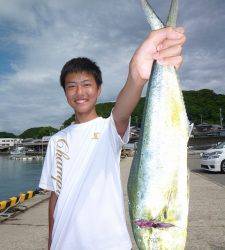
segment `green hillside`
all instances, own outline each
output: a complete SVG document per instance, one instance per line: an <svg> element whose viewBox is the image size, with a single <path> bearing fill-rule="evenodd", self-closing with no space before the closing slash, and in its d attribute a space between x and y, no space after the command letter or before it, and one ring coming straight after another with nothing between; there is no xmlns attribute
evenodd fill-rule
<svg viewBox="0 0 225 250"><path fill-rule="evenodd" d="M189 120L197 124L201 124L201 117L203 122L214 124L220 124L220 114L219 110L222 109L222 115L225 116L225 95L220 94L216 94L213 90L205 89L201 89L203 90L193 91L194 90L188 91L183 91L184 100ZM131 121L131 125L140 126L142 118L143 111L145 99L146 98L142 97L139 102L132 114ZM108 103L104 103L98 104L97 103L96 108L98 115L104 117L108 117L112 108L114 105L113 101ZM66 127L71 124L72 121L74 121L74 114L62 124Z"/></svg>
<svg viewBox="0 0 225 250"><path fill-rule="evenodd" d="M43 137L44 136L48 136L56 133L57 131L58 133L58 130L54 128L49 126L50 127L39 127L31 128L26 130L21 134L17 136L20 138L32 138L39 139Z"/></svg>
<svg viewBox="0 0 225 250"><path fill-rule="evenodd" d="M190 91L183 91L183 95L189 120L196 124L200 124L202 119L202 122L213 124L220 124L220 108L223 117L225 117L225 95L220 94L216 94L213 90L206 89L202 89L197 91L192 90ZM58 130L52 127L38 127L36 128L31 128L26 130L21 134L17 136L11 133L4 132L0 132L0 138L6 137L15 138L13 137L28 138L41 138L45 136L51 135L57 132ZM140 127L144 108L145 98L141 98L138 104L132 114L131 121L131 125L135 125ZM96 110L98 115L105 118L109 116L112 109L115 103L113 102L109 102L105 103L101 103L96 105ZM74 114L70 117L64 121L60 129L64 128L70 125L75 119Z"/></svg>
<svg viewBox="0 0 225 250"><path fill-rule="evenodd" d="M17 136L15 134L6 132L0 132L0 138L14 138Z"/></svg>
<svg viewBox="0 0 225 250"><path fill-rule="evenodd" d="M216 94L213 90L205 89L201 89L203 90L195 91L183 91L184 98L186 106L187 113L190 120L196 124L202 123L201 122L201 118L202 116L202 121L207 123L214 124L219 124L220 122L220 108L221 108L223 118L225 115L225 95L220 94Z"/></svg>

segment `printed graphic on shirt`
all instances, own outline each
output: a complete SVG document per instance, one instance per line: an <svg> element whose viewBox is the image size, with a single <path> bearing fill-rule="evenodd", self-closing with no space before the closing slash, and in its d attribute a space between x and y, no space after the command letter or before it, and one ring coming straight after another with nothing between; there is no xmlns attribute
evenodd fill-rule
<svg viewBox="0 0 225 250"><path fill-rule="evenodd" d="M62 138L61 138L57 140L55 146L55 154L56 160L55 158L56 166L56 176L51 176L51 177L56 183L56 194L59 195L61 190L62 184L63 166L63 161L65 160L69 160L70 158L68 152L69 154L69 147L66 140Z"/></svg>
<svg viewBox="0 0 225 250"><path fill-rule="evenodd" d="M100 137L100 133L98 132L94 132L91 138L92 139L99 139Z"/></svg>

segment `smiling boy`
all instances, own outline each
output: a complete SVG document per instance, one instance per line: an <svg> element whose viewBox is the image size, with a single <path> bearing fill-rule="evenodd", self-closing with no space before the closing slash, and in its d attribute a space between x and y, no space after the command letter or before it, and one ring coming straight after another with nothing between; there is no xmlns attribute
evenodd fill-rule
<svg viewBox="0 0 225 250"><path fill-rule="evenodd" d="M88 58L76 58L69 61L65 64L61 72L60 81L66 96L68 104L72 107L76 115L74 123L52 136L49 142L41 176L39 187L52 191L49 202L49 249L77 250L130 250L132 246L126 225L119 165L122 146L129 141L130 119L131 114L140 99L143 88L150 76L153 60L165 65L173 65L178 69L182 61L181 51L185 40L183 28L165 28L150 33L134 54L129 65L129 71L126 83L117 98L116 103L108 118L98 117L95 108L96 103L101 91L102 80L100 68Z"/></svg>

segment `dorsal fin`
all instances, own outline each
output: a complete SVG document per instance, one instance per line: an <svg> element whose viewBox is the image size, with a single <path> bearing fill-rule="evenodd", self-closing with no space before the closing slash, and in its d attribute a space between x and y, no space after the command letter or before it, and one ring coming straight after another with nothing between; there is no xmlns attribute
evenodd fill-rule
<svg viewBox="0 0 225 250"><path fill-rule="evenodd" d="M149 3L148 4L147 0L141 0L141 3L147 17L148 22L150 25L152 30L156 30L164 27L164 24L163 23L153 10Z"/></svg>
<svg viewBox="0 0 225 250"><path fill-rule="evenodd" d="M178 0L172 0L171 2L169 14L167 20L166 26L168 26L175 27L176 25L177 18L178 12Z"/></svg>

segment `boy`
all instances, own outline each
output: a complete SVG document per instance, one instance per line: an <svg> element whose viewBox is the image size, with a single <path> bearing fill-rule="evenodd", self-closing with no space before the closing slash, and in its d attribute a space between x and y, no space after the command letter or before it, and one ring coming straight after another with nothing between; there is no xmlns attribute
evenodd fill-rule
<svg viewBox="0 0 225 250"><path fill-rule="evenodd" d="M119 166L121 149L124 144L129 141L130 118L131 114L138 102L143 88L150 76L153 59L164 65L173 65L178 69L182 61L181 52L185 39L184 30L180 28L164 28L150 33L134 54L130 62L127 81L117 98L116 103L109 117L105 119L96 115L95 104L101 92L101 86L102 82L100 69L95 63L86 58L75 58L66 63L61 72L60 81L69 104L74 110L77 116L74 123L52 136L49 142L41 176L39 187L51 191L49 203L49 249L77 250L130 250L132 246L126 226L125 216Z"/></svg>

